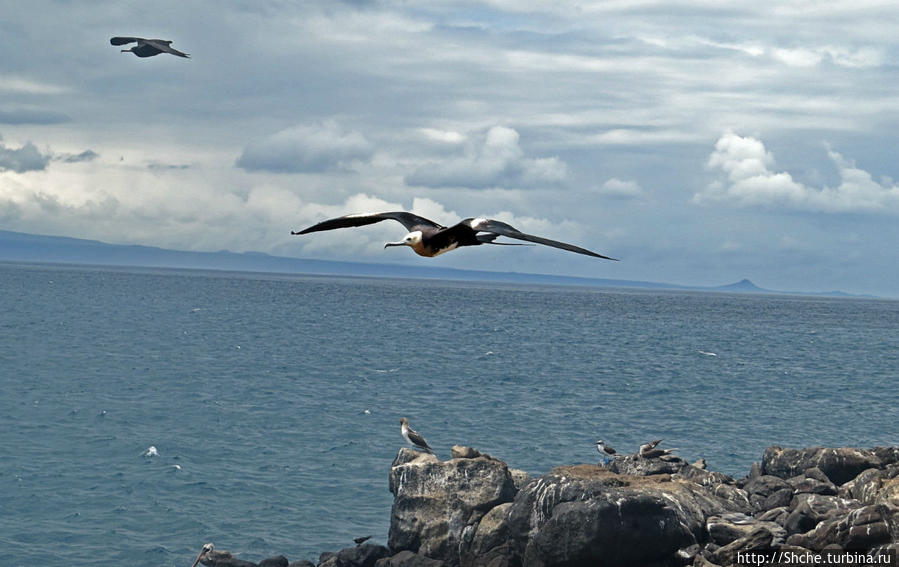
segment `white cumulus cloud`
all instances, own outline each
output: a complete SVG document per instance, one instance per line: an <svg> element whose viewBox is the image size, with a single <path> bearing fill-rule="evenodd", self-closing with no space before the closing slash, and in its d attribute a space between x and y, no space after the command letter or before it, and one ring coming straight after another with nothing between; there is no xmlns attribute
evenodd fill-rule
<svg viewBox="0 0 899 567"><path fill-rule="evenodd" d="M499 187L531 187L561 184L568 176L568 166L557 157L535 158L526 157L520 145L518 132L510 127L494 126L487 131L484 138L468 145L463 156L422 165L404 179L410 185L432 187L464 187L477 189Z"/></svg>
<svg viewBox="0 0 899 567"><path fill-rule="evenodd" d="M812 187L795 180L789 172L776 170L774 157L765 147L762 141L751 137L743 137L728 131L717 142L707 164L709 168L719 174L718 178L702 192L694 195L694 202L722 202L742 207L765 206L780 206L794 209L835 213L844 212L878 212L899 213L899 186L888 179L877 182L869 172L859 168L851 161L832 149L828 149L828 155L838 170L840 182L836 187Z"/></svg>

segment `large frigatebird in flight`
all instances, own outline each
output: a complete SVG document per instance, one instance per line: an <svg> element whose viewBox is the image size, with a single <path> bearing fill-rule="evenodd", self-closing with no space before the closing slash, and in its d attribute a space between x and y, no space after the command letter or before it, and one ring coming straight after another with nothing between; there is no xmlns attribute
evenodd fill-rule
<svg viewBox="0 0 899 567"><path fill-rule="evenodd" d="M142 58L151 57L163 53L167 53L185 58L190 58L189 54L180 51L171 47L172 41L159 39L148 39L136 37L123 37L117 36L110 39L110 44L118 46L136 42L137 45L129 49L122 49L121 52L132 52L137 56Z"/></svg>
<svg viewBox="0 0 899 567"><path fill-rule="evenodd" d="M450 227L445 227L425 218L409 212L399 211L367 214L352 214L324 221L300 231L292 231L291 234L300 235L321 231L368 225L387 220L395 220L404 225L408 233L401 241L385 243L385 248L391 246L409 246L420 256L433 257L460 247L485 244L514 245L513 243L493 242L497 237L502 236L553 247L598 258L612 260L616 259L570 244L524 233L504 222L481 217L466 219Z"/></svg>

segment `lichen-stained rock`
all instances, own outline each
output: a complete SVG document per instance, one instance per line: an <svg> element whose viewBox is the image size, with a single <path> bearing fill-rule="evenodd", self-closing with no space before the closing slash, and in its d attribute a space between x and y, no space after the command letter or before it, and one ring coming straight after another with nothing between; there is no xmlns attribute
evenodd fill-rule
<svg viewBox="0 0 899 567"><path fill-rule="evenodd" d="M357 546L343 549L335 553L329 554L327 558L321 560L318 567L374 567L377 561L390 555L390 551L387 547L380 545L367 543Z"/></svg>
<svg viewBox="0 0 899 567"><path fill-rule="evenodd" d="M899 446L892 446L888 447L873 447L871 450L880 460L884 466L895 464L899 464Z"/></svg>
<svg viewBox="0 0 899 567"><path fill-rule="evenodd" d="M724 546L747 536L759 527L764 527L771 533L776 534L784 540L787 532L780 525L773 522L760 520L741 513L727 513L709 517L706 521L706 529L712 542L719 545Z"/></svg>
<svg viewBox="0 0 899 567"><path fill-rule="evenodd" d="M683 459L670 454L660 458L643 458L637 455L616 456L608 466L608 470L622 475L643 476L647 476L663 474L673 474L678 473L686 467L693 467Z"/></svg>
<svg viewBox="0 0 899 567"><path fill-rule="evenodd" d="M375 563L375 567L445 567L445 563L441 561L420 555L407 550L404 550L390 557L380 559Z"/></svg>
<svg viewBox="0 0 899 567"><path fill-rule="evenodd" d="M850 500L828 495L801 493L795 496L791 505L791 511L783 525L789 533L804 533L816 527L819 523L847 513L853 509L860 508L862 504L854 500Z"/></svg>
<svg viewBox="0 0 899 567"><path fill-rule="evenodd" d="M407 550L446 562L450 566L459 565L460 547L466 527L469 531L485 514L499 504L512 501L516 491L510 471L504 462L485 455L474 458L462 458L440 461L434 456L403 448L399 452L389 473L390 489L394 496L389 533L388 546L395 552Z"/></svg>
<svg viewBox="0 0 899 567"><path fill-rule="evenodd" d="M764 512L756 516L757 519L761 521L771 521L782 526L784 525L790 513L790 510L788 506L781 506Z"/></svg>
<svg viewBox="0 0 899 567"><path fill-rule="evenodd" d="M891 525L896 520L893 509L885 505L872 505L852 510L846 514L818 524L814 529L802 534L791 535L787 540L788 544L801 546L816 551L820 551L829 545L837 544L841 549L867 550L879 545L890 543L892 538L891 531Z"/></svg>
<svg viewBox="0 0 899 567"><path fill-rule="evenodd" d="M735 479L723 473L699 468L693 465L687 465L680 468L676 473L676 478L682 478L698 484L712 486L724 484L729 485L735 485Z"/></svg>
<svg viewBox="0 0 899 567"><path fill-rule="evenodd" d="M462 547L461 563L462 567L510 567L516 564L516 555L510 537L508 518L512 503L508 502L495 507L482 517L477 526L473 526L470 535L464 535L465 542Z"/></svg>
<svg viewBox="0 0 899 567"><path fill-rule="evenodd" d="M773 446L765 450L762 463L762 473L786 479L803 473L808 469L816 467L822 471L833 484L840 485L853 479L864 470L871 468L882 468L884 463L875 450L852 448L829 448L817 447L801 449L791 449ZM893 454L883 450L883 455Z"/></svg>
<svg viewBox="0 0 899 567"><path fill-rule="evenodd" d="M722 483L706 487L706 490L714 497L723 501L728 509L734 510L748 514L753 510L748 493L744 490L732 484L726 484Z"/></svg>
<svg viewBox="0 0 899 567"><path fill-rule="evenodd" d="M765 522L757 525L746 535L718 549L712 554L711 559L714 563L721 565L733 565L737 563L736 558L738 552L747 552L769 550L776 548L783 543L786 534L785 530L776 524Z"/></svg>
<svg viewBox="0 0 899 567"><path fill-rule="evenodd" d="M859 474L856 478L840 487L840 495L846 498L854 498L865 504L886 503L899 507L899 464L891 464L882 469L869 469Z"/></svg>
<svg viewBox="0 0 899 567"><path fill-rule="evenodd" d="M833 496L837 494L838 490L836 486L828 480L824 481L803 474L786 480L792 488L794 494L815 494ZM812 471L817 469L808 469Z"/></svg>
<svg viewBox="0 0 899 567"><path fill-rule="evenodd" d="M752 478L743 486L743 490L748 494L750 503L752 510L757 512L769 510L778 507L788 505L792 499L793 489L791 485L781 478L770 475L761 475Z"/></svg>
<svg viewBox="0 0 899 567"><path fill-rule="evenodd" d="M556 565L574 566L623 566L663 564L676 554L678 550L690 547L704 538L705 518L710 515L728 512L726 504L710 495L704 487L684 480L671 480L669 475L645 476L619 475L600 467L589 464L558 468L526 485L517 495L510 509L508 519L510 533L521 564L533 567Z"/></svg>

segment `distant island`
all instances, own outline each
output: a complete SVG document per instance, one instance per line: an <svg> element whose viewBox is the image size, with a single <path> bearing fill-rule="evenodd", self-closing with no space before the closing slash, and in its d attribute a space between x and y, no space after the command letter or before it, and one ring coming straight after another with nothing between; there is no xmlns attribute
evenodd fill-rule
<svg viewBox="0 0 899 567"><path fill-rule="evenodd" d="M727 285L706 287L654 282L522 273L481 271L439 267L318 260L284 257L255 252L237 253L228 251L210 252L179 251L147 246L110 244L98 241L66 237L39 235L0 230L0 262L48 263L128 267L169 268L316 275L454 280L463 281L646 289L827 296L838 297L873 297L865 295L855 295L839 291L816 292L798 291L779 291L760 288L747 279Z"/></svg>

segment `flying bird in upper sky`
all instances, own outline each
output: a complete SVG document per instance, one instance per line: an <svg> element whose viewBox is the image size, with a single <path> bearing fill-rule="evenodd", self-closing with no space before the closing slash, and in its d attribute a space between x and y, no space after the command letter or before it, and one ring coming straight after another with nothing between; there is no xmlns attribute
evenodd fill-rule
<svg viewBox="0 0 899 567"><path fill-rule="evenodd" d="M617 260L577 246L521 232L510 225L496 220L484 218L468 218L450 227L444 227L430 220L409 212L386 212L367 214L352 214L324 221L298 232L291 231L291 234L298 235L314 232L367 225L390 219L400 222L409 232L401 241L385 243L385 248L389 246L409 246L420 256L433 257L460 247L485 244L516 245L512 243L493 242L499 235L544 245L603 259Z"/></svg>
<svg viewBox="0 0 899 567"><path fill-rule="evenodd" d="M123 49L122 52L132 52L137 56L142 58L151 57L163 53L167 53L185 58L190 58L189 54L182 52L171 47L172 41L168 40L154 39L147 39L135 37L121 37L117 36L110 39L110 44L118 46L136 42L137 45L129 49Z"/></svg>

